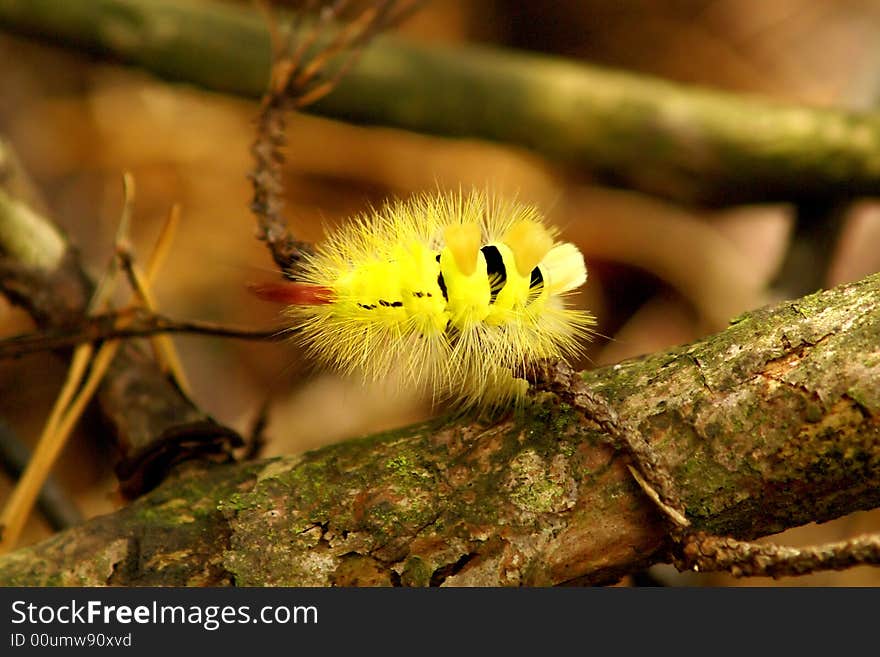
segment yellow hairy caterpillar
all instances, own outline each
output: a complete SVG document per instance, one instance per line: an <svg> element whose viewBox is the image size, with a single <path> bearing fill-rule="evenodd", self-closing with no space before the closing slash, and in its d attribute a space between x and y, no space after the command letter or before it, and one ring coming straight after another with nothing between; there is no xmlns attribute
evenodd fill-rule
<svg viewBox="0 0 880 657"><path fill-rule="evenodd" d="M305 258L296 282L265 286L256 291L260 296L289 304L286 311L296 327L298 338L315 360L331 369L377 381L396 377L400 384L429 390L435 399L455 399L460 406L497 409L518 401L529 387L524 377L539 360L576 357L594 322L589 312L566 307L566 295L582 285L588 277L582 254L572 243L557 242L555 230L545 225L536 208L475 192L427 195L389 204L380 210L357 217L330 235L314 254Z"/></svg>

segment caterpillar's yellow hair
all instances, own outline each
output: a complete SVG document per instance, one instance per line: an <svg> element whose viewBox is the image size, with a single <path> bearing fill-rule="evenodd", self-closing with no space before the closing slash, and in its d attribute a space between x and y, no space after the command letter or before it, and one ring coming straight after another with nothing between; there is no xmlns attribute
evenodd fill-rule
<svg viewBox="0 0 880 657"><path fill-rule="evenodd" d="M559 243L534 208L476 192L419 196L358 217L328 237L313 256L306 259L300 277L301 284L325 291L327 302L294 304L287 310L299 329L299 337L315 360L334 369L376 380L397 377L403 386L417 386L431 392L435 399L450 398L467 407L499 408L518 400L529 387L524 378L533 364L542 359L566 359L578 354L595 321L588 312L566 307L564 296L584 283L588 277L582 254L571 243Z"/></svg>

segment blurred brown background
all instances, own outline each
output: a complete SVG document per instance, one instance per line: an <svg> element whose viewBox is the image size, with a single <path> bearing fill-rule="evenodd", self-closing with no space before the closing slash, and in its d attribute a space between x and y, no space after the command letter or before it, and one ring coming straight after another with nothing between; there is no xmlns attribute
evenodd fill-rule
<svg viewBox="0 0 880 657"><path fill-rule="evenodd" d="M780 295L774 282L789 245L794 210L784 205L699 209L683 207L639 194L592 185L588 176L516 149L494 144L429 137L388 129L357 127L309 115L290 119L286 176L288 213L301 239L320 240L323 229L390 197L441 187L486 186L536 204L585 252L591 275L580 302L597 314L600 334L581 367L600 365L685 342L722 328L730 318ZM164 313L257 328L278 322L277 309L247 295L245 283L273 279L274 267L264 247L255 240L247 175L256 103L160 81L142 73L0 33L0 130L11 142L39 186L52 213L96 274L106 262L120 209L122 170L132 171L137 184L133 236L142 253L147 252L172 202L183 206L182 228L155 290ZM557 54L680 81L810 104L871 109L880 89L880 0L683 0L565 1L555 2L434 0L398 30L404 37L449 44L478 41ZM431 412L422 401L309 370L294 346L181 336L176 339L198 404L223 422L246 433L263 400L273 395L266 455L290 453L413 421ZM0 416L27 442L37 435L64 376L65 363L45 353L0 364ZM113 455L92 440L99 434L88 418L61 458L56 474L87 517L114 509ZM868 198L846 209L837 243L820 245L831 258L824 286L857 279L880 268L880 206ZM773 540L795 544L838 539L880 527L878 513L863 513L825 525L794 530ZM863 568L778 581L782 585L880 585L880 570ZM29 318L0 299L0 336L29 331ZM653 573L660 579L691 584L769 584L772 580L732 580L719 576L680 578L662 567ZM50 531L36 513L22 543L44 538ZM11 488L9 478L0 478L0 498Z"/></svg>

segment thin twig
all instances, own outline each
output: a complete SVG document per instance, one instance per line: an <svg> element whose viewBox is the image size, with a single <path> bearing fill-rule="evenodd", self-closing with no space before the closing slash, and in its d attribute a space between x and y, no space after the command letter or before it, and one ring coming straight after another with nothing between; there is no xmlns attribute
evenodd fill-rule
<svg viewBox="0 0 880 657"><path fill-rule="evenodd" d="M880 565L880 534L868 534L844 541L800 548L745 542L730 538L699 533L688 536L674 564L681 570L708 571L726 571L737 577L748 576L766 576L775 577L801 575L823 570L841 570L860 565Z"/></svg>
<svg viewBox="0 0 880 657"><path fill-rule="evenodd" d="M346 1L342 0L334 5L324 7L320 13L315 27L307 32L298 42L291 36L287 40L278 51L278 56L273 60L280 65L276 68L280 74L277 80L277 85L272 88L274 94L267 95L267 99L275 95L285 95L285 89L290 86L293 73L298 70L308 69L308 66L303 66L304 58L322 36L330 25L345 7ZM304 16L313 9L313 2L308 2L301 11L295 13L288 35L294 35L300 34ZM300 76L297 83L301 86L305 83ZM318 56L312 62L318 59Z"/></svg>
<svg viewBox="0 0 880 657"><path fill-rule="evenodd" d="M688 527L690 523L682 512L663 501L658 493L645 479L639 470L631 465L627 465L628 470L645 493L655 504L661 511L663 511L672 522L679 527Z"/></svg>
<svg viewBox="0 0 880 657"><path fill-rule="evenodd" d="M152 292L151 287L157 276L174 236L179 219L179 206L174 205L171 210L156 242L146 272L142 271L135 259L129 245L125 243L120 245L117 254L131 286L141 306L154 313L157 308L157 302ZM155 358L164 372L169 372L182 392L189 394L191 389L176 348L168 335L156 334L150 338Z"/></svg>
<svg viewBox="0 0 880 657"><path fill-rule="evenodd" d="M690 524L685 515L685 507L677 491L670 474L658 461L656 453L637 431L629 426L606 401L587 389L575 371L563 362L549 364L542 370L535 372L537 384L560 395L585 414L586 418L593 422L615 441L615 446L623 450L633 459L635 467L628 468L634 478L644 492L672 524L673 529L670 533L673 537Z"/></svg>
<svg viewBox="0 0 880 657"><path fill-rule="evenodd" d="M275 262L286 276L294 279L299 261L312 250L311 244L295 238L282 214L284 202L281 169L283 158L281 151L285 143L285 113L292 109L303 109L329 94L359 58L362 51L372 38L393 23L411 14L420 2L398 2L394 0L375 0L350 20L342 20L342 15L348 7L348 0L337 0L321 8L316 21L307 29L301 29L302 16L315 6L311 1L295 13L287 44L281 44L279 32L265 5L261 3L260 8L268 17L273 56L273 61L269 85L256 120L257 135L251 150L255 164L249 176L254 190L251 208L257 219L257 238L265 242ZM343 25L330 38L328 43L317 47L332 28L339 24Z"/></svg>
<svg viewBox="0 0 880 657"><path fill-rule="evenodd" d="M11 337L0 341L0 359L22 356L31 353L63 349L80 344L95 343L110 339L146 337L164 333L180 333L249 340L284 341L295 331L288 328L252 329L192 320L176 320L157 313L152 313L139 308L128 308L116 312L97 315L84 319L81 324L71 328L48 330ZM130 323L122 325L117 321L123 317L130 317Z"/></svg>

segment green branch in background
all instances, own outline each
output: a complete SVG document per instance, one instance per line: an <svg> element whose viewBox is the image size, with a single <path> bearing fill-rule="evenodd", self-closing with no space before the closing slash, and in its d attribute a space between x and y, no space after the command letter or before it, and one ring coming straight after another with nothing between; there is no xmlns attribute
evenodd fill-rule
<svg viewBox="0 0 880 657"><path fill-rule="evenodd" d="M558 160L587 168L610 182L681 200L708 202L737 202L848 196L880 193L880 115L787 105L757 98L678 85L650 77L614 72L574 61L481 47L446 48L419 46L384 37L370 46L359 64L332 93L311 110L353 122L387 125L432 134L493 140L522 146ZM13 32L33 35L139 65L161 76L228 93L258 98L264 90L271 62L267 31L262 16L246 8L187 0L0 0L0 27Z"/></svg>

